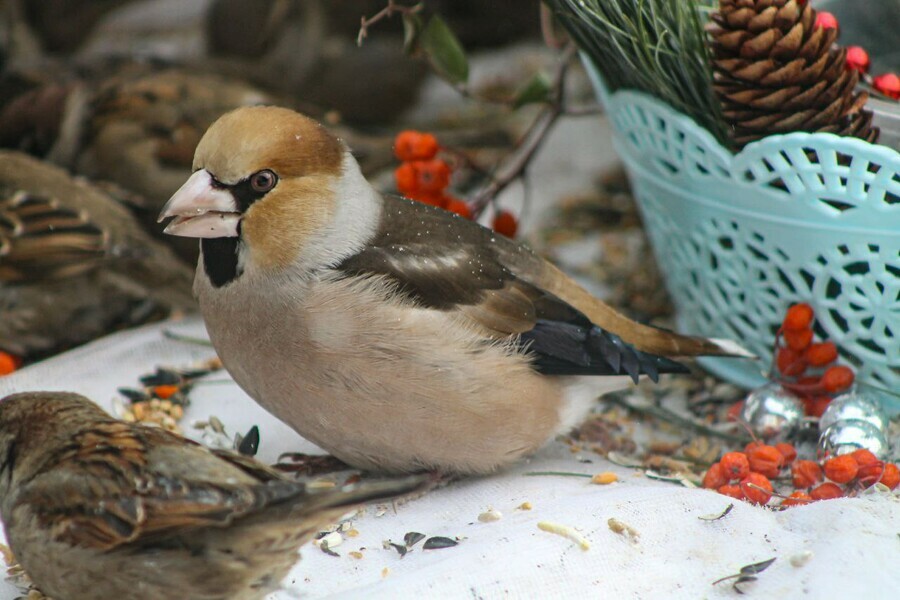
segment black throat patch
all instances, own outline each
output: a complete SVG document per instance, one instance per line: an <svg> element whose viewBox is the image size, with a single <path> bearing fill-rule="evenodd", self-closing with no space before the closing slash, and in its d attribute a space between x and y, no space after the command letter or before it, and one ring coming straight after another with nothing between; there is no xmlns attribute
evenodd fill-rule
<svg viewBox="0 0 900 600"><path fill-rule="evenodd" d="M201 248L204 269L213 286L217 288L222 287L236 279L241 273L238 268L238 253L240 238L240 223L238 223L238 237L206 238L201 240ZM257 201L266 195L267 191L260 191L254 190L251 181L252 176L231 185L226 185L213 178L212 186L218 189L228 190L232 195L239 210L243 214Z"/></svg>
<svg viewBox="0 0 900 600"><path fill-rule="evenodd" d="M204 270L214 287L222 287L237 278L240 274L238 270L238 247L241 237L223 237L201 239L201 248Z"/></svg>

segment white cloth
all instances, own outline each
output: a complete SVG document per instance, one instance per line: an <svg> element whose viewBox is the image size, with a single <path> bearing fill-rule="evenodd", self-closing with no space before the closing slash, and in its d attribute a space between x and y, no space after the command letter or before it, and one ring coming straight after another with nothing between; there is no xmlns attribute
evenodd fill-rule
<svg viewBox="0 0 900 600"><path fill-rule="evenodd" d="M333 558L310 544L275 598L415 598L454 597L477 598L734 598L729 581L712 587L712 582L749 564L776 557L775 564L744 588L750 598L897 598L900 591L900 499L889 495L826 501L777 513L737 501L731 514L716 522L701 521L698 516L720 513L732 500L715 493L654 481L595 456L592 464L580 464L563 444L552 443L531 460L493 476L459 482L387 511L371 507L352 521L360 536L346 537ZM110 411L118 386L137 386L137 378L161 365L183 366L214 355L212 349L163 338L163 328L205 338L202 322L194 318L117 334L0 379L0 395L25 390L69 390L85 394ZM196 386L184 423L187 435L198 435L189 425L192 420L218 416L231 434L259 425L262 436L259 458L272 462L282 451L312 451L314 447L258 407L233 383ZM457 547L422 552L421 542L403 559L393 548L383 549L382 540L400 542L407 531L462 539ZM621 482L606 486L592 485L586 477L524 477L526 471L617 472ZM540 520L575 527L591 542L586 552L567 539L537 529ZM636 542L609 530L608 519L617 518L640 533ZM491 507L504 515L499 521L482 523L476 517ZM791 558L808 551L813 554L803 566L792 566ZM15 598L14 588L0 583L0 599ZM366 547L361 560L347 554ZM228 376L219 372L208 379L223 380ZM515 508L530 501L532 510Z"/></svg>

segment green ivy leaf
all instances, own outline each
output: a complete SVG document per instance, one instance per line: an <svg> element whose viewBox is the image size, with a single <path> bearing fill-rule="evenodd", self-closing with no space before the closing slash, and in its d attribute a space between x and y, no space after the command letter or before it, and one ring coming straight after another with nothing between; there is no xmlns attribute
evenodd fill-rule
<svg viewBox="0 0 900 600"><path fill-rule="evenodd" d="M418 15L409 13L404 13L402 17L403 27L403 46L404 52L408 55L413 54L417 49L419 40L423 27L422 19Z"/></svg>
<svg viewBox="0 0 900 600"><path fill-rule="evenodd" d="M514 100L514 107L517 108L525 104L547 102L551 88L551 81L545 72L538 72L530 79L516 92Z"/></svg>
<svg viewBox="0 0 900 600"><path fill-rule="evenodd" d="M459 41L443 19L436 15L431 17L427 25L421 34L419 42L421 48L426 54L433 67L443 77L455 85L467 82L469 67L465 53Z"/></svg>

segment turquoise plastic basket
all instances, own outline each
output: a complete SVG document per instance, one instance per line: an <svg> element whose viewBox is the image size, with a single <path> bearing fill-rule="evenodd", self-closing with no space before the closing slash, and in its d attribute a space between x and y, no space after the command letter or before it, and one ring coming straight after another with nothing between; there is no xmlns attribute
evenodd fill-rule
<svg viewBox="0 0 900 600"><path fill-rule="evenodd" d="M760 385L770 360L774 334L789 304L808 301L816 311L821 335L838 343L843 359L856 367L859 379L891 391L900 391L900 153L889 148L831 134L796 133L766 137L733 155L691 119L647 94L626 90L610 93L587 58L585 64L612 124L614 146L625 165L668 288L676 306L677 326L683 332L738 340L763 360L703 359L703 365L717 375L746 388Z"/></svg>

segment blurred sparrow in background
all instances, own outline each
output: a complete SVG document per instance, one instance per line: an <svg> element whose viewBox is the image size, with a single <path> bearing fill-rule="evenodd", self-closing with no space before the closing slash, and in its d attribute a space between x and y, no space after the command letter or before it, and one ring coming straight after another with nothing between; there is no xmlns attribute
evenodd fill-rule
<svg viewBox="0 0 900 600"><path fill-rule="evenodd" d="M167 246L149 236L118 198L123 194L112 185L103 189L67 175L63 170L17 152L0 151L0 324L0 349L25 359L36 358L74 346L121 328L165 317L174 311L192 310L195 306L190 293L190 271Z"/></svg>

